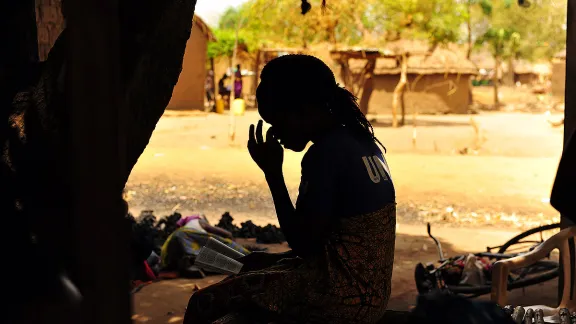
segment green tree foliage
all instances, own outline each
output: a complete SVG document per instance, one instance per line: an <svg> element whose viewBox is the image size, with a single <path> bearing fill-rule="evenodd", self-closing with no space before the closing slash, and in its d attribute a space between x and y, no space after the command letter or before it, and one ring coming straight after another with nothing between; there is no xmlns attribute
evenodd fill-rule
<svg viewBox="0 0 576 324"><path fill-rule="evenodd" d="M372 18L376 24L381 23L383 31L387 40L394 40L402 38L407 39L426 39L430 41L432 45L453 42L459 42L462 38L462 27L466 17L466 8L465 4L452 0L405 0L401 1L393 0L377 0L373 5L373 11Z"/></svg>
<svg viewBox="0 0 576 324"><path fill-rule="evenodd" d="M508 33L516 32L520 39L516 45L515 56L523 59L533 60L549 58L565 47L566 37L566 14L567 0L552 0L548 1L538 0L531 1L531 5L527 8L516 5L515 1L497 1L493 0L491 3L491 14L482 17L475 26L477 36L492 39L494 39L495 32L502 29Z"/></svg>
<svg viewBox="0 0 576 324"><path fill-rule="evenodd" d="M300 46L320 42L329 42L334 44L355 45L365 43L370 40L377 45L383 45L387 41L402 38L414 38L429 39L433 44L459 41L461 37L461 29L465 16L465 5L452 0L330 0L325 8L321 7L321 0L310 1L312 8L304 17L294 0L250 0L236 11L228 11L221 19L220 28L233 28L240 14L246 21L244 28L257 35L260 40L266 40L270 43L280 43L292 46Z"/></svg>
<svg viewBox="0 0 576 324"><path fill-rule="evenodd" d="M241 20L242 16L241 8L239 8L229 7L223 14L220 18L218 26L219 29L228 30L235 30L239 20Z"/></svg>
<svg viewBox="0 0 576 324"><path fill-rule="evenodd" d="M493 56L499 59L505 59L511 57L516 57L517 55L521 39L521 35L513 29L498 28L490 27L483 35L477 39L477 44L481 46L488 46Z"/></svg>
<svg viewBox="0 0 576 324"><path fill-rule="evenodd" d="M318 42L345 43L353 44L359 42L367 30L363 16L367 11L367 6L375 0L337 0L331 1L329 6L323 10L320 5L322 0L311 1L313 7L306 15L302 15L300 8L294 0L279 0L275 1L263 0L253 0L244 4L239 10L246 22L244 28L256 34L261 41L270 44L282 44L292 46L303 46ZM228 17L224 17L222 23L232 20Z"/></svg>
<svg viewBox="0 0 576 324"><path fill-rule="evenodd" d="M241 10L230 8L221 16L218 28L214 30L214 35L218 41L214 42L208 43L208 58L225 57L231 58L234 53L234 46L236 39L236 27L239 26L238 35L238 48L248 53L252 52L260 46L260 42L255 38L259 35L252 30L242 27L245 23L245 19L243 19Z"/></svg>
<svg viewBox="0 0 576 324"><path fill-rule="evenodd" d="M534 0L529 8L519 7L514 0L327 0L326 8L321 8L322 0L308 0L313 8L305 15L301 15L300 2L296 0L249 0L238 8L227 10L220 20L218 28L224 40L232 34L240 20L242 41L248 49L253 49L262 46L302 46L322 42L329 42L335 45L352 46L356 45L371 46L383 46L387 42L399 39L424 39L429 41L432 46L445 43L477 43L478 39L486 40L495 38L489 36L498 30L513 31L519 35L519 42L516 46L516 56L528 59L534 59L550 57L565 46L565 29L567 0ZM229 45L213 46L213 53L230 53L229 42L225 42Z"/></svg>
<svg viewBox="0 0 576 324"><path fill-rule="evenodd" d="M233 56L236 34L235 28L220 28L213 31L218 42L210 42L208 45L208 58L225 57L231 58ZM238 32L238 48L242 51L249 53L253 52L260 46L260 42L256 38L256 34L250 31L241 28Z"/></svg>

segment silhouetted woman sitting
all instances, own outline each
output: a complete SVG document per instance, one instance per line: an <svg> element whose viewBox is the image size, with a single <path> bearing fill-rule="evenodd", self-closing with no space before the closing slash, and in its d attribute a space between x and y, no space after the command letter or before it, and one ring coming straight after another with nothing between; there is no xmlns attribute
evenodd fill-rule
<svg viewBox="0 0 576 324"><path fill-rule="evenodd" d="M360 111L355 97L348 91L338 86L331 70L320 59L304 55L287 55L272 60L263 69L257 95L259 113L266 122L272 125L264 139L261 120L256 127L251 126L248 148L253 159L263 171L271 191L280 225L292 250L289 254L252 253L241 260L245 265L242 272L219 283L196 292L189 301L185 323L211 323L230 313L266 314L268 320L284 323L375 323L382 317L389 299L394 255L395 231L395 193L386 162L370 124ZM302 160L302 177L296 207L292 204L282 173L283 147L298 152L303 151L309 142L313 142Z"/></svg>

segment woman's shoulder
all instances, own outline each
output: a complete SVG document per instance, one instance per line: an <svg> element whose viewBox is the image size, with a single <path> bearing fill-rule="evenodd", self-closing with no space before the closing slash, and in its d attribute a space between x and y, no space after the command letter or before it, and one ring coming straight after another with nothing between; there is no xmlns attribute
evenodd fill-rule
<svg viewBox="0 0 576 324"><path fill-rule="evenodd" d="M302 165L316 161L329 162L330 164L347 163L344 161L368 154L367 152L377 151L378 149L373 142L360 140L344 128L340 128L332 132L320 140L311 145L305 154L302 163Z"/></svg>
<svg viewBox="0 0 576 324"><path fill-rule="evenodd" d="M343 145L347 141L346 136L342 134L341 130L336 130L331 132L325 136L320 140L315 142L309 147L304 156L305 160L319 159L330 158L334 158L342 152Z"/></svg>

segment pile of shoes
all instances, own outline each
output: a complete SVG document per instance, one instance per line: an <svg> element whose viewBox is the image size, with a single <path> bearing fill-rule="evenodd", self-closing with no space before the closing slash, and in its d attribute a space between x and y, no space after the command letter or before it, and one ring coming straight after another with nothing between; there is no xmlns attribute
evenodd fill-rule
<svg viewBox="0 0 576 324"><path fill-rule="evenodd" d="M233 224L233 218L228 211L222 215L222 216L217 226L226 230L232 233L235 238L256 238L256 242L259 244L277 244L285 242L286 240L280 228L274 225L269 224L263 227L256 225L251 221L249 220L240 224L241 228Z"/></svg>
<svg viewBox="0 0 576 324"><path fill-rule="evenodd" d="M163 218L158 221L152 210L146 210L141 212L140 216L136 219L133 215L129 214L126 217L132 227L133 242L139 242L146 245L146 248L150 249L159 255L162 246L166 240L177 228L177 223L182 217L182 215L178 213L174 213Z"/></svg>
<svg viewBox="0 0 576 324"><path fill-rule="evenodd" d="M571 314L569 310L565 308L560 309L557 314L553 316L545 317L542 309L538 309L524 308L520 306L514 307L510 305L506 305L503 309L507 314L511 316L515 323L534 324L556 323L565 324L576 324L576 311Z"/></svg>

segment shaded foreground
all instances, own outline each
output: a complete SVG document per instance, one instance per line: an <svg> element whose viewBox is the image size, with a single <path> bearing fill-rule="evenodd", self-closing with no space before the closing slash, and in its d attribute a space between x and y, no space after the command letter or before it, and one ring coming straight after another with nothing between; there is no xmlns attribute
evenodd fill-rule
<svg viewBox="0 0 576 324"><path fill-rule="evenodd" d="M134 297L134 321L156 324L165 323L178 323L182 321L188 300L196 287L202 288L222 280L225 276L213 276L197 280L181 279L162 281L143 287ZM399 225L396 243L396 250L391 299L389 305L389 309L396 310L409 310L416 300L417 293L413 276L414 267L419 262L435 261L438 256L435 248L430 239L425 234L425 226ZM481 230L436 228L435 232L442 241L444 250L449 256L467 252L482 250L488 245L505 241L516 233L497 230ZM509 302L513 304L536 304L555 305L557 293L557 280L520 290L511 291ZM269 245L270 252L281 252L288 248L284 245Z"/></svg>

